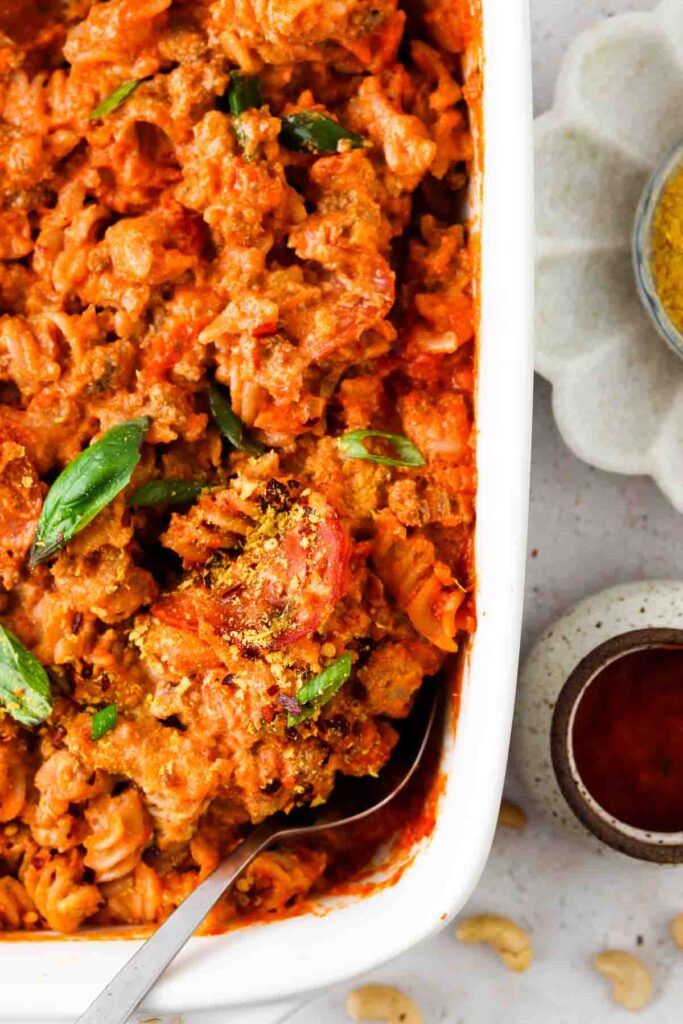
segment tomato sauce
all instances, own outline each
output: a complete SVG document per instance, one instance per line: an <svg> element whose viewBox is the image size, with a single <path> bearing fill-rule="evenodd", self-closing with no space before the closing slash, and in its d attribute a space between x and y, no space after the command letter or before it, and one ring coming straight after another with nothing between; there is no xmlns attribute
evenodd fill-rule
<svg viewBox="0 0 683 1024"><path fill-rule="evenodd" d="M162 922L259 820L300 806L326 803L339 776L374 777L388 761L423 679L435 676L475 629L476 399L480 258L479 221L483 137L481 0L272 0L238 4L217 0L16 0L0 7L0 244L0 622L15 691L0 706L0 929L140 928ZM375 884L367 865L398 836L397 851L433 828L436 804L426 790L397 802L365 826L263 852L205 922L204 931L294 912L340 885ZM107 733L94 732L96 709L109 709ZM472 197L473 222L461 222L464 190ZM48 700L48 672L61 682Z"/></svg>
<svg viewBox="0 0 683 1024"><path fill-rule="evenodd" d="M616 660L603 669L588 687L578 706L572 733L573 750L577 769L587 789L602 807L621 822L650 831L675 832L683 829L683 648L654 648L630 653Z"/></svg>

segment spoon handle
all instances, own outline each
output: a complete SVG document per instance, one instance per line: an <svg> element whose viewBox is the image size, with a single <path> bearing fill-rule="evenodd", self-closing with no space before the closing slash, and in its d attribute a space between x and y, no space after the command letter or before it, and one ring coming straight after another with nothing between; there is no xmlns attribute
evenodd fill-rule
<svg viewBox="0 0 683 1024"><path fill-rule="evenodd" d="M259 825L225 861L194 890L129 960L102 992L78 1019L75 1024L124 1024L166 968L176 956L220 897L231 885L248 865L274 838L281 827L274 818Z"/></svg>

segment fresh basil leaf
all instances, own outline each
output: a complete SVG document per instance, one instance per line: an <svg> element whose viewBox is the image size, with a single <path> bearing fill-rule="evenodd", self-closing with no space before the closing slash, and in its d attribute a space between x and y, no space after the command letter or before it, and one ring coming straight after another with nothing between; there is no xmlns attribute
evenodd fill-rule
<svg viewBox="0 0 683 1024"><path fill-rule="evenodd" d="M209 390L209 400L211 412L215 421L223 434L230 442L236 448L252 455L262 455L266 449L262 444L248 434L242 422L232 409L229 398L217 384L211 383Z"/></svg>
<svg viewBox="0 0 683 1024"><path fill-rule="evenodd" d="M21 723L28 726L38 725L47 719L52 709L51 687L47 673L38 659L24 647L15 634L4 626L0 626L0 703L12 718Z"/></svg>
<svg viewBox="0 0 683 1024"><path fill-rule="evenodd" d="M352 149L366 148L366 139L324 114L317 111L303 111L283 116L280 137L281 142L288 148L295 151L304 151L314 153L338 153L339 141L348 141Z"/></svg>
<svg viewBox="0 0 683 1024"><path fill-rule="evenodd" d="M351 673L352 663L352 657L350 653L346 653L333 661L322 671L302 686L295 696L302 710L298 715L288 714L287 724L290 728L311 717L317 710L331 699L348 679Z"/></svg>
<svg viewBox="0 0 683 1024"><path fill-rule="evenodd" d="M116 726L118 714L118 709L116 704L111 704L97 711L92 719L92 730L91 735L93 740L98 740L105 734L110 731Z"/></svg>
<svg viewBox="0 0 683 1024"><path fill-rule="evenodd" d="M255 76L246 76L238 71L233 71L230 75L228 94L228 101L230 112L234 117L239 117L246 109L261 108L262 102L259 79Z"/></svg>
<svg viewBox="0 0 683 1024"><path fill-rule="evenodd" d="M110 429L96 442L84 450L65 468L52 485L45 500L29 559L31 569L51 556L84 527L127 485L140 458L140 447L151 422L150 417L141 417L120 424Z"/></svg>
<svg viewBox="0 0 683 1024"><path fill-rule="evenodd" d="M425 459L409 439L401 435L372 430L355 430L336 439L345 459L362 459L383 465L401 467L417 467L425 465ZM392 458L373 454L368 451L362 442L369 437L377 437L386 440L396 452L397 458Z"/></svg>
<svg viewBox="0 0 683 1024"><path fill-rule="evenodd" d="M117 109L125 100L139 85L142 80L134 79L125 82L115 90L96 107L90 113L90 119L94 121L103 118Z"/></svg>
<svg viewBox="0 0 683 1024"><path fill-rule="evenodd" d="M137 488L127 499L127 504L131 506L143 507L161 504L177 505L191 503L200 495L204 485L190 480L166 478L151 480Z"/></svg>

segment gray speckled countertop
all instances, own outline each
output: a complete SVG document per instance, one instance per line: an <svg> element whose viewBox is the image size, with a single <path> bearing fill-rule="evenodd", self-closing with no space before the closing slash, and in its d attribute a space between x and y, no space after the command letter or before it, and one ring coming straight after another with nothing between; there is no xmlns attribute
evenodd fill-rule
<svg viewBox="0 0 683 1024"><path fill-rule="evenodd" d="M683 869L638 864L539 822L516 770L514 741L507 791L530 808L530 823L524 835L500 832L481 883L471 901L471 909L506 912L532 928L537 960L526 975L508 974L484 949L460 947L447 932L377 972L375 978L410 989L422 1006L427 1024L500 1024L617 1024L629 1015L611 1002L606 984L591 970L590 957L608 945L638 951L655 970L655 1000L639 1018L646 1024L666 1024L680 1019L683 1002L683 953L674 949L666 931L670 915L683 910ZM567 450L554 427L549 386L537 379L533 459L528 578L523 641L523 653L542 630L577 599L617 582L652 577L683 579L683 517L677 515L648 479L611 476L583 465ZM549 107L559 59L570 40L582 29L602 16L655 6L650 0L531 0L536 113ZM223 1012L185 1020L188 1024L276 1024L295 1008L291 1005L244 1012ZM291 1024L342 1024L341 995L329 993L295 1014Z"/></svg>

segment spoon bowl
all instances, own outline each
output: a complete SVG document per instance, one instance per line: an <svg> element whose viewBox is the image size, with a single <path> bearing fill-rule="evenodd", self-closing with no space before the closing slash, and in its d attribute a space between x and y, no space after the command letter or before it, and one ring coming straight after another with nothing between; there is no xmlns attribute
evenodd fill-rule
<svg viewBox="0 0 683 1024"><path fill-rule="evenodd" d="M353 824L377 812L403 791L423 761L428 750L439 737L435 724L440 700L436 682L432 681L422 687L389 762L376 778L343 778L337 786L330 801L320 809L301 808L287 815L283 813L272 816L256 827L236 849L184 901L129 960L104 990L78 1019L75 1024L124 1024L166 968L174 959L217 901L237 880L246 867L262 852L274 843Z"/></svg>

